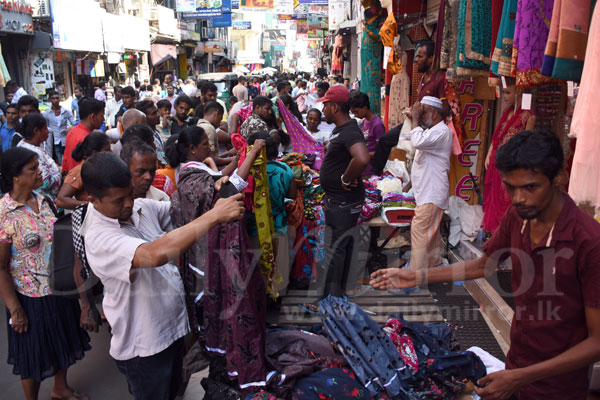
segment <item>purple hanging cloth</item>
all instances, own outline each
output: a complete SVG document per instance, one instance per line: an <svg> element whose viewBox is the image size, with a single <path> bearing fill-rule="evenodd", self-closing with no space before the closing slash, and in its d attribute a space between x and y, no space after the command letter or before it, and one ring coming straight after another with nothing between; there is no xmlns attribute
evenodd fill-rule
<svg viewBox="0 0 600 400"><path fill-rule="evenodd" d="M316 158L313 167L314 170L320 170L321 165L325 155L324 150L324 146L318 142L308 133L304 127L296 118L285 106L281 100L277 99L277 105L279 113L283 120L288 134L290 137L293 151L304 154L315 154Z"/></svg>

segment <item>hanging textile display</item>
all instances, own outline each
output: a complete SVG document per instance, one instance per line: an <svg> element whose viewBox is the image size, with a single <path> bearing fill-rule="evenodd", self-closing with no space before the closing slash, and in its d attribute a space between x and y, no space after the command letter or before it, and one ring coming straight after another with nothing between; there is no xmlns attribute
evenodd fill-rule
<svg viewBox="0 0 600 400"><path fill-rule="evenodd" d="M489 53L491 44L491 4L489 0L461 0L459 10L459 24L457 44L456 66L458 75L479 76L488 76L490 61Z"/></svg>
<svg viewBox="0 0 600 400"><path fill-rule="evenodd" d="M398 34L398 27L395 18L393 14L389 14L379 32L384 47L389 47L391 50L388 59L387 66L383 66L390 74L395 75L402 71L401 55L394 48L394 39Z"/></svg>
<svg viewBox="0 0 600 400"><path fill-rule="evenodd" d="M418 95L420 88L420 84L425 73L418 72L418 67L417 63L413 61L412 75L412 79L411 86L412 88L410 100L410 104L414 104L418 99ZM422 24L419 24L412 27L407 30L406 34L409 38L413 44L417 45L421 41L430 40L430 38Z"/></svg>
<svg viewBox="0 0 600 400"><path fill-rule="evenodd" d="M381 109L381 94L380 90L383 81L382 72L382 55L383 49L378 27L380 18L384 12L380 9L373 15L369 17L369 13L372 13L372 8L365 11L364 30L362 36L361 50L360 51L362 72L361 73L361 83L360 88L361 92L367 94L369 97L371 109L376 115L380 115Z"/></svg>
<svg viewBox="0 0 600 400"><path fill-rule="evenodd" d="M551 81L551 78L542 75L541 70L545 48L548 38L554 0L518 0L512 56L512 66L511 75L516 77L517 86L524 87L529 87Z"/></svg>
<svg viewBox="0 0 600 400"><path fill-rule="evenodd" d="M600 120L598 116L597 96L600 91L600 70L598 66L600 62L600 7L596 5L592 19L586 52L586 62L584 66L579 90L572 120L570 136L577 138L577 142L573 162L569 186L569 194L577 204L587 212L595 216L600 222L600 166L598 162L598 154L600 154L600 138L598 134L600 130Z"/></svg>
<svg viewBox="0 0 600 400"><path fill-rule="evenodd" d="M343 65L342 61L343 45L343 36L339 34L336 35L334 45L332 57L332 68L331 75L341 76L343 73Z"/></svg>
<svg viewBox="0 0 600 400"><path fill-rule="evenodd" d="M554 6L548 41L546 47L541 71L544 75L563 80L580 82L584 62L590 16L590 0L554 0Z"/></svg>
<svg viewBox="0 0 600 400"><path fill-rule="evenodd" d="M456 39L458 35L458 15L460 0L446 0L445 11L440 60L440 69L447 69L447 79L451 79L455 77L457 45Z"/></svg>
<svg viewBox="0 0 600 400"><path fill-rule="evenodd" d="M206 332L206 348L212 353L226 358L228 376L236 377L241 389L245 391L260 386L266 386L265 347L266 301L264 281L258 269L252 261L252 252L247 249L248 239L245 226L239 220L218 225L209 232L208 239L209 250L205 279L204 321Z"/></svg>
<svg viewBox="0 0 600 400"><path fill-rule="evenodd" d="M319 170L325 155L324 146L313 138L302 125L286 107L280 99L277 99L276 105L283 120L288 134L290 138L293 151L302 154L314 154L316 158L312 169Z"/></svg>
<svg viewBox="0 0 600 400"><path fill-rule="evenodd" d="M2 49L0 44L0 86L5 87L7 82L11 79L10 75L6 66L6 64L4 58L2 54Z"/></svg>
<svg viewBox="0 0 600 400"><path fill-rule="evenodd" d="M503 12L503 8L504 0L492 0L491 6L492 14L492 32L491 43L490 60L492 59L494 51L494 45L497 41L497 37L499 34L499 30L501 22ZM497 86L500 84L500 80L497 75L493 73L490 68L488 81L491 86Z"/></svg>
<svg viewBox="0 0 600 400"><path fill-rule="evenodd" d="M254 214L261 251L260 266L263 274L267 281L267 290L276 300L277 294L275 287L280 283L273 280L274 271L274 248L272 240L274 236L274 225L272 215L266 166L266 149L263 148L260 155L254 162L251 172L255 184L254 195ZM282 280L280 276L278 280Z"/></svg>
<svg viewBox="0 0 600 400"><path fill-rule="evenodd" d="M410 107L410 77L404 68L400 73L393 76L391 82L389 100L390 98L389 119L389 129L393 128L404 122L404 118L402 112L403 108ZM402 64L406 65L408 61L407 55L403 51L402 60Z"/></svg>
<svg viewBox="0 0 600 400"><path fill-rule="evenodd" d="M438 12L438 18L437 25L435 33L435 49L434 53L435 57L434 62L434 68L439 70L440 66L441 51L443 40L443 35L445 28L445 8L447 0L441 0Z"/></svg>
<svg viewBox="0 0 600 400"><path fill-rule="evenodd" d="M492 137L492 143L489 149L491 153L485 177L483 209L484 213L482 226L485 231L493 233L499 225L506 211L511 206L512 202L504 187L500 173L496 167L496 162L495 157L497 150L516 134L526 129L527 122L533 114L528 110L523 110L519 107L515 113L513 105L509 105L503 113L499 123L496 128Z"/></svg>
<svg viewBox="0 0 600 400"><path fill-rule="evenodd" d="M511 76L513 45L515 32L515 22L518 0L505 0L502 13L502 18L495 45L492 57L491 66L492 73L504 76ZM498 86L498 81L494 83Z"/></svg>

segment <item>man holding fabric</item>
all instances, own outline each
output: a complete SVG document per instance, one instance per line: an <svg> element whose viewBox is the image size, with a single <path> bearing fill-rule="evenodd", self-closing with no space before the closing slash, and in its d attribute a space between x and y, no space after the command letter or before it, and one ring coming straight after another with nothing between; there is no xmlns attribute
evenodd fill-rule
<svg viewBox="0 0 600 400"><path fill-rule="evenodd" d="M441 244L440 225L444 210L448 208L449 198L449 188L448 173L450 166L450 157L452 145L452 133L443 121L442 102L438 97L424 96L420 103L416 103L412 108L412 121L414 128L410 133L410 139L415 147L416 151L411 173L411 179L417 207L411 226L411 251L410 268L414 270L432 267L441 264L440 250Z"/></svg>

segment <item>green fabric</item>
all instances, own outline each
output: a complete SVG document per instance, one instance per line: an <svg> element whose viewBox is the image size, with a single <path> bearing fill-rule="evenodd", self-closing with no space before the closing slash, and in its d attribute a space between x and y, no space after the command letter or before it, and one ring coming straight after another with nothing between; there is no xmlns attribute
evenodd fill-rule
<svg viewBox="0 0 600 400"><path fill-rule="evenodd" d="M282 279L280 275L277 283L273 281L274 264L274 248L272 240L274 236L274 227L269 190L269 184L266 165L266 149L263 148L259 157L256 158L251 171L255 183L254 198L254 213L258 234L259 241L261 248L261 256L260 261L261 271L266 278L267 282L267 291L276 299L278 295L275 289Z"/></svg>
<svg viewBox="0 0 600 400"><path fill-rule="evenodd" d="M365 29L362 35L362 43L360 53L362 70L361 74L360 91L368 95L369 97L371 109L376 115L380 115L381 107L381 87L383 86L382 71L382 58L383 46L379 33L378 22L378 18L372 18L371 22L365 20L363 22Z"/></svg>
<svg viewBox="0 0 600 400"><path fill-rule="evenodd" d="M478 53L485 57L489 57L492 33L491 32L492 25L491 16L491 2L488 0L461 0L459 10L459 28L457 52L456 63L456 68L461 68L487 70L489 65L480 60L468 58L466 46L466 23L468 4L469 2L472 15L471 22L471 51Z"/></svg>
<svg viewBox="0 0 600 400"><path fill-rule="evenodd" d="M552 76L567 81L581 81L581 76L583 71L584 61L567 59L561 58L556 58L554 62Z"/></svg>

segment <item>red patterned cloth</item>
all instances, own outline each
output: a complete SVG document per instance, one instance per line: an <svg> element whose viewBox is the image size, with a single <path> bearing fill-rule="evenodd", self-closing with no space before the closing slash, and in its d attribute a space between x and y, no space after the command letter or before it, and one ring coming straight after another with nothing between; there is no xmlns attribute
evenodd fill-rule
<svg viewBox="0 0 600 400"><path fill-rule="evenodd" d="M157 172L153 181L152 186L166 193L170 198L175 191L175 187L171 179L164 175Z"/></svg>

